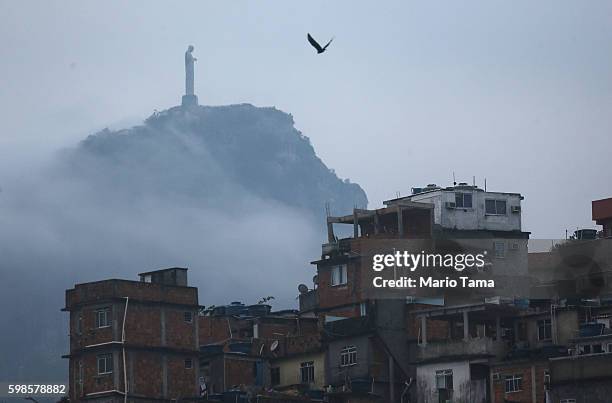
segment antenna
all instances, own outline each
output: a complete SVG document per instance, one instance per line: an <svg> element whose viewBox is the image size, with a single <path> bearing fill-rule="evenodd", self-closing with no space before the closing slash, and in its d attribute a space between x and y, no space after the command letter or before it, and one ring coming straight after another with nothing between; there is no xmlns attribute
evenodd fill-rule
<svg viewBox="0 0 612 403"><path fill-rule="evenodd" d="M475 180L475 176L473 176L473 187L476 187Z"/></svg>
<svg viewBox="0 0 612 403"><path fill-rule="evenodd" d="M400 191L396 191L396 198L400 198Z"/></svg>
<svg viewBox="0 0 612 403"><path fill-rule="evenodd" d="M453 186L456 186L457 182L456 181L455 174L454 170L452 173L453 179Z"/></svg>
<svg viewBox="0 0 612 403"><path fill-rule="evenodd" d="M485 176L484 181L484 190L486 193L487 189L487 180Z"/></svg>

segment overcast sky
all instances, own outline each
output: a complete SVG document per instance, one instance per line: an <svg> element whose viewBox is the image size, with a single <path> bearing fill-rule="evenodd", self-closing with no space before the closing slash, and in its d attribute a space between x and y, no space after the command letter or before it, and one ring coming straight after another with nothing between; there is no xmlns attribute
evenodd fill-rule
<svg viewBox="0 0 612 403"><path fill-rule="evenodd" d="M451 185L453 170L458 180L482 184L486 176L489 190L519 192L525 195L523 225L536 238L563 237L566 228L591 227L590 200L612 196L612 1L480 1L458 2L254 1L250 2L206 1L0 1L0 175L28 169L56 149L72 145L96 129L134 125L152 113L178 104L183 91L183 54L188 44L196 46L196 91L202 104L218 105L247 102L260 106L274 106L293 115L298 129L311 139L319 156L341 176L361 184L369 196L371 208L378 207L382 201L428 183ZM322 43L336 36L327 53L317 56L305 40L308 31Z"/></svg>

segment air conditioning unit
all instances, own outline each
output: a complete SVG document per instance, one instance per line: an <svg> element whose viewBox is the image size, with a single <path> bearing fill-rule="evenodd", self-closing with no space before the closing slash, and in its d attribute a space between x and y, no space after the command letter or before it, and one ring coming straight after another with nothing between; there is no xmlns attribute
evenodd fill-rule
<svg viewBox="0 0 612 403"><path fill-rule="evenodd" d="M493 373L492 376L493 381L499 381L500 379L500 374L496 372L497 373Z"/></svg>
<svg viewBox="0 0 612 403"><path fill-rule="evenodd" d="M511 206L511 212L514 213L520 213L521 211L521 206Z"/></svg>
<svg viewBox="0 0 612 403"><path fill-rule="evenodd" d="M448 209L455 209L456 207L456 203L454 202L445 202L445 207Z"/></svg>
<svg viewBox="0 0 612 403"><path fill-rule="evenodd" d="M509 249L515 251L519 250L519 243L511 243Z"/></svg>

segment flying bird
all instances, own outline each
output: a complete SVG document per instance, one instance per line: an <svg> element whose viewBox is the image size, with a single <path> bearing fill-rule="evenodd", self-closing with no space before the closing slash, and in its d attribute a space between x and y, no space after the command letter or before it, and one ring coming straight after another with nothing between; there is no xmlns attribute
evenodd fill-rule
<svg viewBox="0 0 612 403"><path fill-rule="evenodd" d="M316 49L318 54L320 54L324 52L334 39L332 36L332 38L323 48L308 32L307 36L308 42Z"/></svg>

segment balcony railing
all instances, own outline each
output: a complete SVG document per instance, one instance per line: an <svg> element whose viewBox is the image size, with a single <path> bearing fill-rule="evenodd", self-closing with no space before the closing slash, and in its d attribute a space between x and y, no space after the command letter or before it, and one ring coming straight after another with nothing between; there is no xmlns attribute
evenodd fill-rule
<svg viewBox="0 0 612 403"><path fill-rule="evenodd" d="M507 351L507 344L503 341L497 341L491 338L484 337L482 338L471 338L467 340L455 340L433 341L429 342L425 345L419 345L415 346L415 357L419 361L442 357L488 355L494 356L501 359Z"/></svg>

